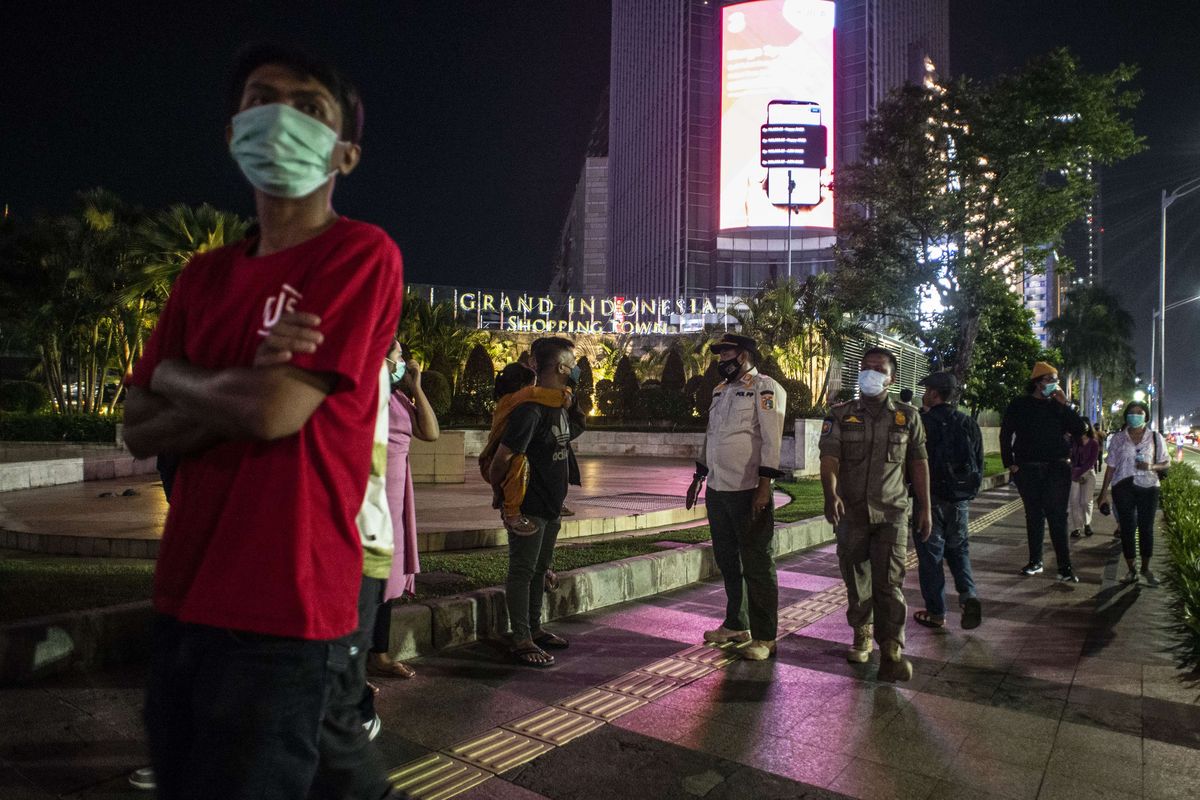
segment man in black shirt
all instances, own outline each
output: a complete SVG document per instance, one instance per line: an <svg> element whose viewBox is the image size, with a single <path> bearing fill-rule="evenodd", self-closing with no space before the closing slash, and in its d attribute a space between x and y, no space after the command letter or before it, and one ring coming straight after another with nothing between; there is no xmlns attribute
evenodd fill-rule
<svg viewBox="0 0 1200 800"><path fill-rule="evenodd" d="M1003 415L1000 436L1001 457L1020 493L1025 510L1030 561L1020 572L1028 576L1041 573L1045 527L1047 521L1059 571L1058 580L1064 582L1078 582L1071 565L1067 527L1067 516L1071 479L1069 435L1083 433L1085 421L1068 406L1066 396L1058 386L1057 370L1049 363L1039 362L1034 365L1026 394L1012 401Z"/></svg>
<svg viewBox="0 0 1200 800"><path fill-rule="evenodd" d="M490 467L489 476L494 486L503 480L514 454L525 454L529 467L529 481L520 511L536 526L530 534L509 530L509 568L506 583L506 601L512 634L512 655L519 663L536 667L549 667L555 660L544 648L563 649L567 647L566 639L541 629L540 624L545 574L552 560L569 479L570 441L582 433L582 425L571 423L566 410L529 402L518 407L510 415L505 432ZM537 364L537 385L547 388L565 389L571 381L577 381L579 372L571 341L554 337L536 340L531 349Z"/></svg>

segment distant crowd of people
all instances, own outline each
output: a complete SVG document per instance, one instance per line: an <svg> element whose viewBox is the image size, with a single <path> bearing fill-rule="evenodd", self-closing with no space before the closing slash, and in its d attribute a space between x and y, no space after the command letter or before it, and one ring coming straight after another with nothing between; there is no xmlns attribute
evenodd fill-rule
<svg viewBox="0 0 1200 800"><path fill-rule="evenodd" d="M413 678L414 669L396 658L390 631L392 604L414 594L419 564L410 445L441 434L415 357L395 336L404 292L400 250L381 228L339 216L331 205L336 180L355 171L363 155L363 103L355 86L337 68L290 49L258 44L239 54L228 94L227 140L232 157L252 187L258 222L245 241L195 255L182 273L128 383L124 438L135 456L157 456L170 506L154 581L156 621L144 716L152 764L130 778L164 798L397 798L373 741L382 727L370 678ZM939 629L947 624L945 566L951 570L963 630L982 624L983 608L970 566L968 505L983 485L983 443L976 421L953 407L960 387L952 373L925 376L920 407L892 396L898 361L886 348L871 347L859 363L857 399L834 406L822 425L819 447L825 518L836 528L837 558L848 596L848 661L865 664L878 644L880 680L908 681L914 669L904 655L907 608L902 589L909 536L917 551L923 608L912 615L918 624ZM573 341L547 336L497 375L495 414L479 467L508 538L508 657L520 668L547 669L571 643L542 623L545 591L557 585L552 563L569 484L581 482L573 445L585 422L574 391L580 375ZM781 383L759 371L761 356L754 339L731 333L711 345L716 375L704 442L684 503L691 509L703 495L727 603L719 625L696 635L711 644L734 644L746 660L769 660L777 651L779 590L773 554L775 481L786 475L780 464L787 395ZM1092 536L1091 511L1103 436L1069 407L1052 365L1037 363L1024 396L1012 401L1001 428L1001 455L1024 502L1030 555L1023 574L1039 574L1047 522L1061 582L1076 583L1068 535ZM1110 437L1099 507L1114 503L1131 582L1138 552L1145 583L1158 583L1149 567L1160 473L1168 457L1162 437L1147 427L1148 409L1136 402L1126 407L1124 428Z"/></svg>

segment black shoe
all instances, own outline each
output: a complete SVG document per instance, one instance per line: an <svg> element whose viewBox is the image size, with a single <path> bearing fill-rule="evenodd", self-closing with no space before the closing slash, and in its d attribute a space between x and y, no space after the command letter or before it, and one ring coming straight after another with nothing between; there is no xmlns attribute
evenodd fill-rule
<svg viewBox="0 0 1200 800"><path fill-rule="evenodd" d="M1160 586L1160 581L1149 568L1143 568L1141 571L1142 580L1150 587L1156 587Z"/></svg>
<svg viewBox="0 0 1200 800"><path fill-rule="evenodd" d="M1043 564L1040 562L1035 562L1031 561L1020 571L1022 575L1032 576L1043 572Z"/></svg>
<svg viewBox="0 0 1200 800"><path fill-rule="evenodd" d="M962 605L961 627L966 630L977 628L981 623L982 616L981 603L976 597L968 597Z"/></svg>
<svg viewBox="0 0 1200 800"><path fill-rule="evenodd" d="M1077 529L1070 532L1070 538L1081 538L1083 534Z"/></svg>
<svg viewBox="0 0 1200 800"><path fill-rule="evenodd" d="M1058 582L1069 583L1079 583L1079 580L1071 567L1068 567L1064 570L1060 570L1056 579Z"/></svg>
<svg viewBox="0 0 1200 800"><path fill-rule="evenodd" d="M1089 537L1093 536L1094 532L1090 525L1085 525L1084 532L1084 536Z"/></svg>

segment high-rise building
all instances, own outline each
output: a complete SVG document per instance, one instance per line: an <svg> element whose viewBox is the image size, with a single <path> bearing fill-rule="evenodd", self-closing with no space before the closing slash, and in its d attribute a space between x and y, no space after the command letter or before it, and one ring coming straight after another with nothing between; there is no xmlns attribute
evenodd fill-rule
<svg viewBox="0 0 1200 800"><path fill-rule="evenodd" d="M608 232L608 98L606 93L592 130L582 168L560 237L558 253L550 288L554 292L594 295L607 294Z"/></svg>
<svg viewBox="0 0 1200 800"><path fill-rule="evenodd" d="M801 277L831 268L834 241L831 181L839 165L857 159L868 118L888 91L907 82L923 82L932 67L944 73L948 68L948 0L755 0L751 2L692 0L647 3L636 0L613 0L609 131L607 289L612 294L683 296L701 293L742 294L787 271ZM788 181L757 167L757 129L771 111L793 115L804 112L832 131L823 170L802 182L822 184L820 203L794 214L790 237L785 213L772 205ZM726 151L736 132L744 140L750 124L744 117L737 132L729 128L730 111L746 96L754 94L753 153L744 160L746 168L732 177Z"/></svg>

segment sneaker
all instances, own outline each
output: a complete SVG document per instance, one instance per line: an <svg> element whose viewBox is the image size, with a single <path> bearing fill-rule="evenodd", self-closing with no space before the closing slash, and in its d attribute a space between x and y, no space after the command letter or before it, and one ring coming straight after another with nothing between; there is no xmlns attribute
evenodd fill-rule
<svg viewBox="0 0 1200 800"><path fill-rule="evenodd" d="M1138 582L1138 575L1136 571L1130 570L1127 575L1120 581L1124 584L1132 584Z"/></svg>
<svg viewBox="0 0 1200 800"><path fill-rule="evenodd" d="M1079 583L1079 579L1075 574L1072 567L1068 567L1060 571L1056 578L1057 582L1068 583Z"/></svg>
<svg viewBox="0 0 1200 800"><path fill-rule="evenodd" d="M854 641L846 656L849 663L866 663L873 648L873 624L870 623L854 628Z"/></svg>
<svg viewBox="0 0 1200 800"><path fill-rule="evenodd" d="M373 741L379 734L382 728L382 721L378 714L375 714L370 721L363 723L363 728L366 730L369 741Z"/></svg>
<svg viewBox="0 0 1200 800"><path fill-rule="evenodd" d="M893 640L883 644L878 675L878 680L891 682L911 680L913 672L912 663L903 657L900 645Z"/></svg>
<svg viewBox="0 0 1200 800"><path fill-rule="evenodd" d="M149 791L157 788L153 767L148 766L136 770L128 776L128 781L131 786L136 789Z"/></svg>
<svg viewBox="0 0 1200 800"><path fill-rule="evenodd" d="M747 660L762 661L767 659L776 653L776 642L773 640L768 641L762 640L752 640L749 644L739 649L739 651L742 657Z"/></svg>
<svg viewBox="0 0 1200 800"><path fill-rule="evenodd" d="M1094 532L1090 525L1085 525L1084 532L1084 537L1090 537L1094 535Z"/></svg>
<svg viewBox="0 0 1200 800"><path fill-rule="evenodd" d="M1144 568L1141 573L1141 576L1146 585L1152 587L1157 587L1161 584L1159 580L1149 568Z"/></svg>
<svg viewBox="0 0 1200 800"><path fill-rule="evenodd" d="M1083 533L1078 529L1070 531L1070 538L1082 538Z"/></svg>
<svg viewBox="0 0 1200 800"><path fill-rule="evenodd" d="M738 631L721 626L714 630L705 631L703 635L703 640L708 643L716 644L735 643L743 643L751 641L751 634L749 630Z"/></svg>
<svg viewBox="0 0 1200 800"><path fill-rule="evenodd" d="M1031 576L1044 572L1044 568L1042 562L1035 562L1031 561L1020 571L1022 575Z"/></svg>

